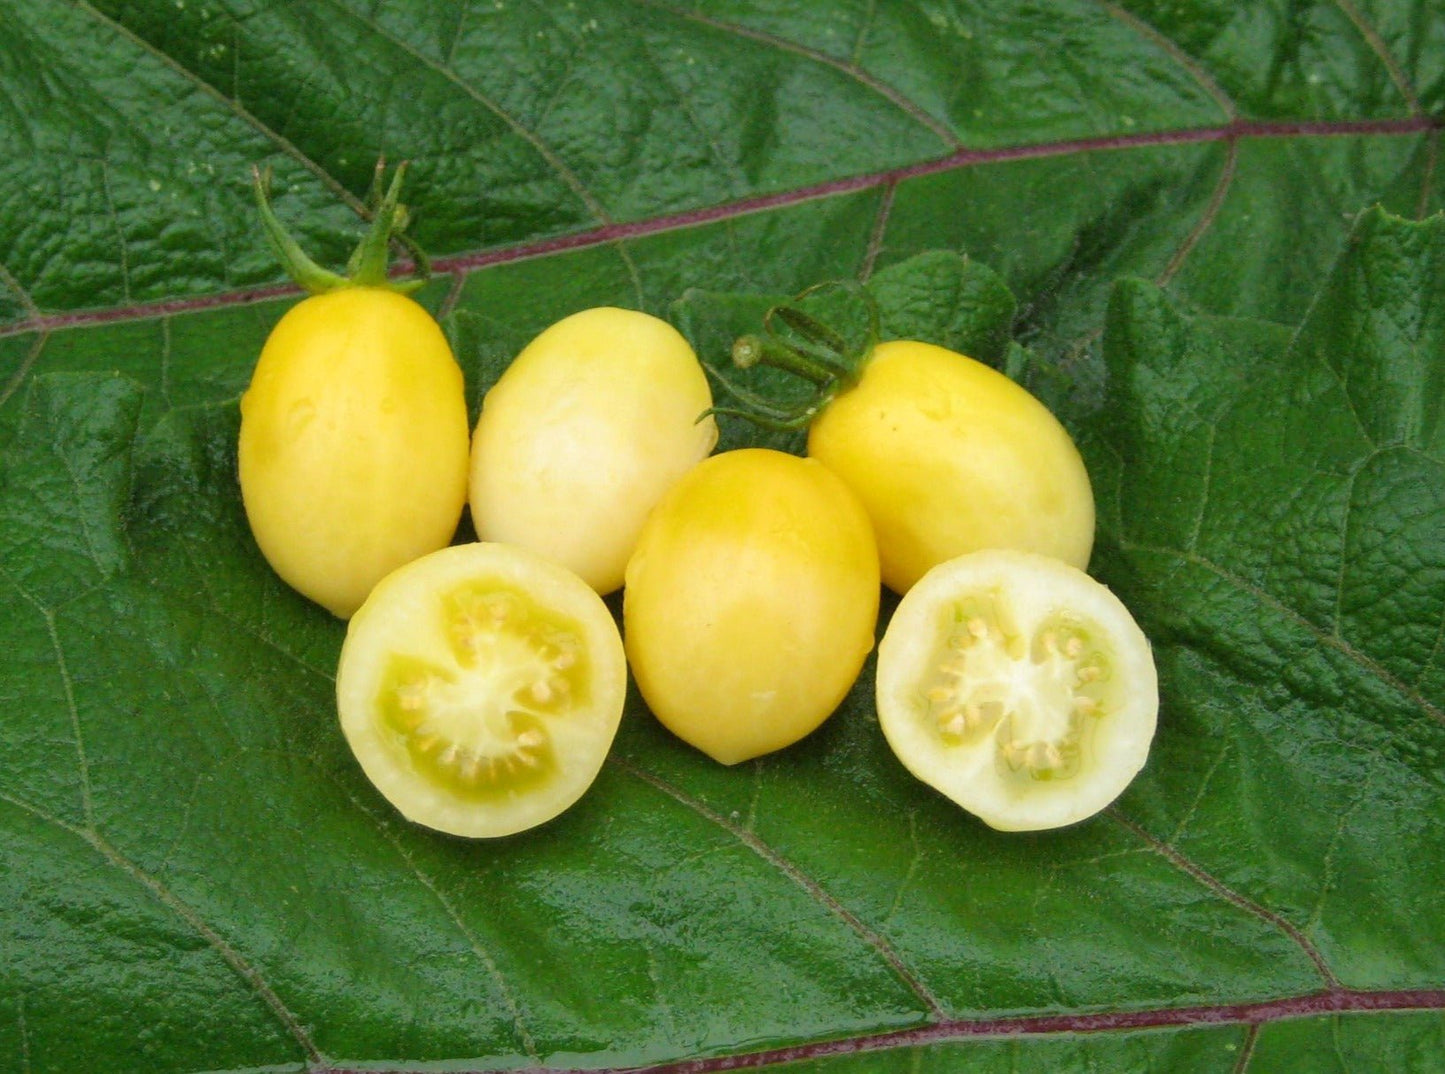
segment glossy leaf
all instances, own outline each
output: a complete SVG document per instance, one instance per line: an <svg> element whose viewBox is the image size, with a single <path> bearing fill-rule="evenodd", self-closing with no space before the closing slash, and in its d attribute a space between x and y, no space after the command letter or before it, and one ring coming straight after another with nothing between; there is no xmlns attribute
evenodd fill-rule
<svg viewBox="0 0 1445 1074"><path fill-rule="evenodd" d="M0 743L0 1070L38 1071L803 1070L811 1071L1436 1069L1445 1046L1445 766L1445 543L1445 220L1439 191L1445 19L1439 0L917 2L701 3L162 0L0 0ZM558 316L605 302L675 316L718 366L734 324L824 278L868 280L891 333L932 336L1003 366L1053 404L1079 438L1096 481L1102 526L1093 569L1133 607L1157 648L1165 700L1151 764L1109 813L1070 829L1022 838L988 831L905 774L880 738L870 699L871 664L837 715L794 750L725 770L666 735L634 698L604 775L577 807L537 831L493 844L454 840L408 825L366 784L335 726L332 677L343 628L274 579L249 537L235 482L236 401L268 329L295 299L269 255L249 195L251 165L274 168L276 212L316 257L337 268L354 242L377 155L412 161L406 197L437 277L421 294L453 338L474 406L518 348ZM730 423L725 444L765 439Z"/></svg>

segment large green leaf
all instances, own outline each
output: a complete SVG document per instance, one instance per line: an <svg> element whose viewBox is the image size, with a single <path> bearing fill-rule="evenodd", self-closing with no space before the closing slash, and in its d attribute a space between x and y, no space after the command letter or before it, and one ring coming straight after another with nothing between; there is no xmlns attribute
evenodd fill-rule
<svg viewBox="0 0 1445 1074"><path fill-rule="evenodd" d="M1445 1069L1445 682L1440 641L1445 613L1445 217L1410 224L1440 208L1439 117L1445 105L1445 7L1425 0L708 3L161 0L0 0L0 591L0 1070L111 1071L770 1067L820 1071ZM273 578L248 535L234 477L235 401L268 329L293 300L265 248L247 188L252 164L275 168L278 211L321 257L344 258L378 151L414 161L408 194L439 279L421 295L448 325L475 402L520 344L557 316L602 302L697 316L697 295L785 295L829 276L872 278L895 328L970 343L1032 384L1079 434L1099 492L1102 531L1093 569L1133 606L1157 647L1164 697L1155 755L1133 788L1103 816L1062 832L1012 837L986 830L906 775L877 734L866 672L836 717L796 749L730 770L669 738L635 700L601 779L577 807L542 829L495 844L456 841L406 825L363 780L334 723L331 679L342 627Z"/></svg>

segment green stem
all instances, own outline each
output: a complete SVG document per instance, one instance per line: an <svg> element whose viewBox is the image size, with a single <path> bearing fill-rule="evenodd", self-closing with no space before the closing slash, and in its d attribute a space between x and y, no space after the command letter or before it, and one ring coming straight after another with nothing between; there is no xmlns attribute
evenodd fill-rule
<svg viewBox="0 0 1445 1074"><path fill-rule="evenodd" d="M770 416L751 409L720 406L712 407L702 413L697 420L701 421L710 416L722 415L742 418L769 430L779 432L792 432L806 427L822 407L811 403L783 418Z"/></svg>
<svg viewBox="0 0 1445 1074"><path fill-rule="evenodd" d="M348 285L347 278L322 267L309 257L279 221L270 204L271 169L262 170L253 166L253 185L264 229L285 271L303 289L313 294L325 293Z"/></svg>
<svg viewBox="0 0 1445 1074"><path fill-rule="evenodd" d="M381 193L385 164L384 159L378 161L367 205L373 210L369 227L349 260L347 275L342 275L323 268L308 256L280 223L270 203L270 171L253 168L253 183L263 226L286 272L303 289L314 295L353 286L374 287L409 293L424 285L430 275L430 263L423 251L403 233L411 218L408 210L400 202L400 191L408 163L398 165L385 192ZM395 239L412 255L416 273L413 277L394 279L388 273L389 246Z"/></svg>
<svg viewBox="0 0 1445 1074"><path fill-rule="evenodd" d="M796 301L800 301L825 289L842 289L866 304L867 324L862 340L851 344L845 336L794 305L775 305L763 316L763 332L740 336L733 344L731 355L733 364L742 370L764 364L802 378L814 385L812 395L791 409L778 406L761 395L734 385L709 366L709 371L741 407L712 407L707 414L742 417L771 430L795 430L803 428L841 392L854 384L879 338L879 320L875 301L862 285L850 282L828 282L806 290Z"/></svg>
<svg viewBox="0 0 1445 1074"><path fill-rule="evenodd" d="M408 167L408 163L404 161L397 166L385 195L377 208L370 227L358 246L352 260L354 266L351 278L353 284L359 286L384 287L388 285L388 264L390 243L394 233L404 227L409 215L399 203L401 185Z"/></svg>
<svg viewBox="0 0 1445 1074"><path fill-rule="evenodd" d="M710 413L756 413L771 420L790 421L797 411L778 406L760 394L736 384L709 363L702 362L703 368L736 401L748 408L747 412L713 408L706 412L698 420Z"/></svg>
<svg viewBox="0 0 1445 1074"><path fill-rule="evenodd" d="M774 317L782 321L795 334L829 352L840 355L846 352L847 344L843 337L813 317L792 306L780 305L769 310L765 317L765 327L776 335L771 323Z"/></svg>
<svg viewBox="0 0 1445 1074"><path fill-rule="evenodd" d="M747 369L760 364L771 366L797 375L821 387L841 379L848 372L842 364L826 360L817 355L811 355L798 348L755 334L748 334L736 340L732 349L732 362L740 368Z"/></svg>

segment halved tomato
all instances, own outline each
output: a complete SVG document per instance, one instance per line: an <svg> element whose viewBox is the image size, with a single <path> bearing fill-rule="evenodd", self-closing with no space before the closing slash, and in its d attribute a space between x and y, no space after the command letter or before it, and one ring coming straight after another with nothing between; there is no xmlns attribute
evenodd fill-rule
<svg viewBox="0 0 1445 1074"><path fill-rule="evenodd" d="M1108 588L1077 568L1053 558L1018 551L992 550L961 555L930 570L912 587L896 609L879 647L876 688L879 720L891 748L910 771L997 830L1034 830L1063 826L1093 815L1116 798L1145 764L1156 725L1159 691L1150 645L1128 610Z"/></svg>
<svg viewBox="0 0 1445 1074"><path fill-rule="evenodd" d="M368 778L409 820L460 836L503 836L544 823L576 802L596 778L619 726L626 686L625 659L617 623L596 593L572 572L524 549L491 542L442 548L395 571L381 581L349 623L337 675L338 708L343 732Z"/></svg>

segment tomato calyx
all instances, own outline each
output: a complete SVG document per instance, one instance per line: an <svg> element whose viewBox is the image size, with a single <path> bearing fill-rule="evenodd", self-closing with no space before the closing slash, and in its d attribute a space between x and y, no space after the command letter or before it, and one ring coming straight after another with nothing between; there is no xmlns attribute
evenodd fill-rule
<svg viewBox="0 0 1445 1074"><path fill-rule="evenodd" d="M773 306L764 314L762 332L743 335L732 344L731 363L742 371L763 364L797 376L814 384L812 392L796 405L786 408L736 383L709 364L704 367L740 406L714 406L703 414L740 417L773 431L794 431L807 427L835 396L854 385L880 337L880 320L876 302L870 293L856 281L823 282L801 292L791 302ZM815 316L803 307L809 303L826 307L826 312Z"/></svg>
<svg viewBox="0 0 1445 1074"><path fill-rule="evenodd" d="M403 161L395 169L389 184L384 184L385 158L379 158L363 212L370 222L368 228L349 259L346 274L334 272L320 265L305 252L276 216L270 201L271 170L253 167L253 187L263 227L283 267L294 282L311 294L321 294L349 287L374 287L409 294L424 285L430 278L430 262L423 250L405 232L411 218L408 208L400 202L400 190L409 163ZM400 244L413 260L414 275L392 278L388 269L389 250L393 242Z"/></svg>

